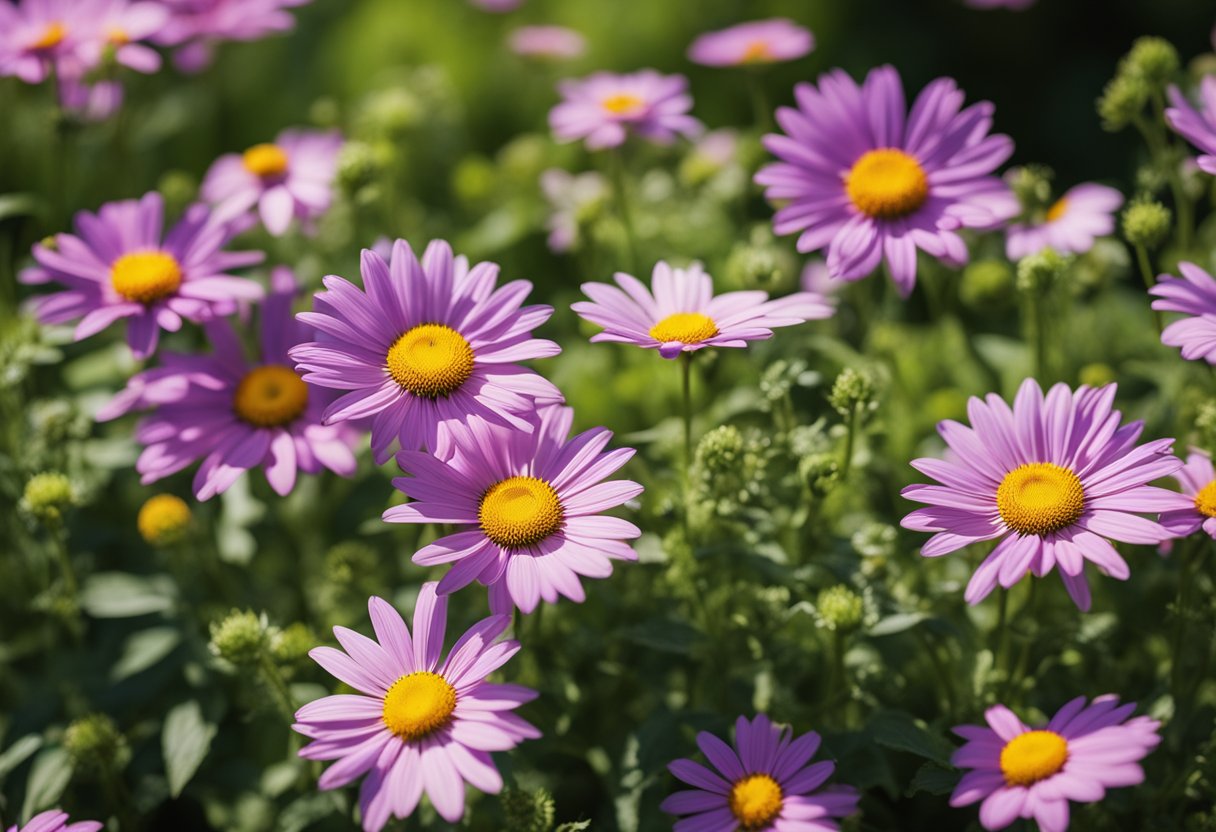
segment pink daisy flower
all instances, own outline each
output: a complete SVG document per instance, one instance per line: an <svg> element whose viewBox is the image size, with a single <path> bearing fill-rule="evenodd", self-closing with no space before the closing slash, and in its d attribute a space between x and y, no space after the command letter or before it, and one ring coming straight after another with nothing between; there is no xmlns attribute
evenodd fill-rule
<svg viewBox="0 0 1216 832"><path fill-rule="evenodd" d="M207 67L211 62L215 44L224 41L248 41L260 39L271 34L288 31L294 27L295 21L288 9L304 5L312 0L160 0L169 10L172 17L155 39L158 44L177 48L175 63L184 71L197 72Z"/></svg>
<svg viewBox="0 0 1216 832"><path fill-rule="evenodd" d="M557 355L561 350L554 342L532 338L532 330L546 321L554 311L548 306L521 306L532 285L520 279L495 289L499 267L492 262L470 266L464 257L455 258L447 242L433 241L420 262L404 239L393 245L390 265L372 251L363 251L361 267L364 291L337 275L324 278L325 291L315 294L314 310L298 317L321 332L317 340L293 347L290 354L307 383L350 391L329 405L324 414L326 424L372 417L371 444L378 465L390 458L394 442L407 451L425 447L442 456L446 433L439 430L441 423L477 416L527 432L532 431L531 415L540 404L563 401L560 392L549 382L515 362Z"/></svg>
<svg viewBox="0 0 1216 832"><path fill-rule="evenodd" d="M1011 155L1014 143L1005 135L989 135L994 107L986 101L963 108L964 95L952 79L938 78L923 90L907 113L901 80L895 69L886 65L871 71L861 86L840 69L821 76L818 85L800 84L795 89L797 108L779 107L775 118L786 134L766 135L763 143L780 161L760 169L754 180L765 187L767 199L782 204L773 221L779 235L799 233L797 248L801 253L827 249L827 264L834 279L859 280L872 273L884 260L901 294L907 296L915 285L918 249L955 267L966 263L969 253L959 231L965 227L983 230L998 227L1019 212L1018 202L1006 184L991 173Z"/></svg>
<svg viewBox="0 0 1216 832"><path fill-rule="evenodd" d="M1177 537L1187 537L1202 528L1209 536L1216 538L1216 470L1209 454L1203 450L1192 448L1184 464L1174 476L1181 488L1184 495L1193 501L1189 508L1163 513L1159 519L1161 524L1168 529Z"/></svg>
<svg viewBox="0 0 1216 832"><path fill-rule="evenodd" d="M310 329L293 319L291 307L298 288L289 270L282 266L273 272L273 290L261 306L261 348L258 362L247 363L240 341L226 319L206 323L206 332L215 352L210 355L165 354L160 367L138 374L96 417L103 422L135 409L155 408L155 412L140 423L135 437L146 446L135 465L143 484L155 482L203 459L192 484L197 498L204 501L226 490L244 471L261 466L271 487L283 497L293 490L299 470L313 475L327 468L343 476L352 476L357 464L351 448L359 434L347 425L325 426L320 416L331 396L328 390L309 387L291 367L288 348L314 336Z"/></svg>
<svg viewBox="0 0 1216 832"><path fill-rule="evenodd" d="M86 66L92 68L100 65L107 50L112 50L114 59L119 64L140 73L153 73L159 70L162 62L160 54L143 42L152 39L167 23L170 14L164 6L155 2L133 2L129 0L94 0L92 4L73 14L73 20L79 21L86 26L86 37L80 47L79 53Z"/></svg>
<svg viewBox="0 0 1216 832"><path fill-rule="evenodd" d="M68 824L69 814L56 809L39 813L23 826L14 825L8 828L7 832L99 832L103 827L102 823L95 821L80 821Z"/></svg>
<svg viewBox="0 0 1216 832"><path fill-rule="evenodd" d="M790 832L833 832L840 828L836 820L856 813L860 794L850 786L823 786L835 771L835 762L823 761L809 765L820 745L821 737L813 731L794 738L791 729L778 727L762 714L749 721L741 716L736 721L734 749L708 731L697 734L697 744L716 772L686 758L674 761L667 767L676 778L696 788L676 792L665 799L659 808L666 813L685 816L674 825L677 832L733 832L739 830Z"/></svg>
<svg viewBox="0 0 1216 832"><path fill-rule="evenodd" d="M688 51L688 57L693 62L709 66L721 67L764 64L794 60L810 53L814 47L814 38L809 30L784 17L743 23L721 30L703 34L694 41Z"/></svg>
<svg viewBox="0 0 1216 832"><path fill-rule="evenodd" d="M0 75L12 75L29 84L40 84L53 70L59 75L77 76L81 74L77 52L82 41L83 32L77 32L74 21L79 20L79 12L73 0L19 0L15 5L8 2L0 3Z"/></svg>
<svg viewBox="0 0 1216 832"><path fill-rule="evenodd" d="M1203 78L1200 88L1201 109L1194 108L1176 86L1171 86L1167 92L1172 107L1165 109L1166 120L1172 129L1201 151L1196 161L1199 167L1209 174L1216 175L1216 76L1209 75Z"/></svg>
<svg viewBox="0 0 1216 832"><path fill-rule="evenodd" d="M155 192L138 199L107 203L95 214L83 211L75 216L76 235L59 233L51 246L40 243L32 249L37 265L22 272L20 279L25 284L61 283L69 289L33 299L33 311L43 323L58 324L80 319L73 338L80 341L126 318L128 343L137 357L144 358L156 351L160 329L177 332L184 319L199 322L235 312L239 303L258 301L264 292L256 282L230 275L229 271L261 262L263 252L232 252L221 250L242 228L239 224L217 220L203 204L190 206L175 227L163 234L163 199Z"/></svg>
<svg viewBox="0 0 1216 832"><path fill-rule="evenodd" d="M300 708L293 729L314 741L300 750L300 757L313 760L338 760L319 779L320 790L339 788L366 774L358 795L364 832L379 832L392 817L405 818L414 813L424 790L439 816L454 824L464 815L465 782L485 793L499 793L503 784L490 752L510 750L524 740L538 738L541 732L511 711L536 697L536 692L518 685L489 683L485 678L502 666L521 649L517 641L496 641L510 624L510 616L491 616L472 626L454 645L446 660L442 660L448 599L437 595L434 582L423 585L414 608L412 635L399 613L388 602L373 596L368 604L375 640L340 626L333 630L344 651L320 646L309 653L324 669L358 693L327 696Z"/></svg>
<svg viewBox="0 0 1216 832"><path fill-rule="evenodd" d="M1124 202L1123 195L1115 189L1091 183L1074 186L1049 208L1040 223L1014 223L1006 231L1006 255L1014 261L1050 248L1062 254L1081 254L1090 250L1097 238L1111 234L1115 228L1115 214Z"/></svg>
<svg viewBox="0 0 1216 832"><path fill-rule="evenodd" d="M697 262L685 269L675 269L661 260L654 268L652 276L653 293L633 276L623 273L613 275L620 289L603 283L584 283L581 288L592 301L574 303L571 308L583 318L605 329L591 338L592 342L607 341L626 343L657 350L663 358L674 359L682 352L691 352L708 347L746 347L748 341L769 339L774 328L801 324L808 320L828 318L835 312L831 304L824 296L803 292L772 300L762 291L737 291L714 297L712 279Z"/></svg>
<svg viewBox="0 0 1216 832"><path fill-rule="evenodd" d="M387 510L382 517L390 523L456 523L459 529L416 552L412 561L422 566L454 564L438 585L445 596L477 580L488 587L491 611L504 614L516 607L531 614L541 599L554 604L560 595L580 603L586 598L579 577L604 578L612 574L612 559L632 561L638 558L626 540L640 537L640 529L626 520L600 514L640 495L643 486L628 480L604 481L635 454L629 447L603 452L613 433L600 427L569 438L573 409L554 405L540 410L536 429L528 434L475 419L449 425L453 444L451 454L441 459L416 451L401 451L396 459L409 477L394 479L393 484L413 501Z"/></svg>
<svg viewBox="0 0 1216 832"><path fill-rule="evenodd" d="M666 76L649 69L629 74L598 72L583 79L562 81L557 85L563 99L549 114L550 127L559 143L584 139L587 147L593 150L620 146L632 132L659 144L670 144L678 135L693 136L702 130L701 123L688 114L693 102L687 91L687 79L679 74Z"/></svg>
<svg viewBox="0 0 1216 832"><path fill-rule="evenodd" d="M1063 832L1069 827L1069 803L1092 803L1102 800L1107 789L1141 784L1145 776L1139 762L1160 742L1158 721L1143 716L1128 720L1135 709L1135 703L1120 704L1116 695L1103 695L1087 705L1086 697L1078 697L1061 708L1044 728L1030 728L1003 704L994 706L985 711L986 726L964 725L953 730L967 742L953 754L953 765L970 770L959 782L950 800L951 807L967 806L982 800L978 817L985 830L1002 830L1018 818L1035 819L1041 832Z"/></svg>
<svg viewBox="0 0 1216 832"><path fill-rule="evenodd" d="M1121 425L1121 412L1111 409L1117 385L1095 389L1083 386L1074 391L1059 383L1045 397L1035 379L1024 381L1011 408L996 394L968 401L971 428L948 419L937 426L949 449L945 459L924 458L913 461L911 466L942 484L909 486L901 492L905 498L930 505L911 512L901 522L905 528L935 534L920 551L924 557L940 557L979 541L1001 540L971 577L964 598L975 605L999 585L1008 589L1030 573L1041 578L1058 566L1063 583L1080 610L1090 608L1090 591L1083 571L1086 560L1119 581L1129 578L1130 568L1109 541L1155 545L1173 536L1163 525L1140 515L1185 509L1192 503L1184 495L1147 484L1175 472L1183 463L1170 453L1174 439L1159 439L1137 446L1144 424L1139 421Z"/></svg>
<svg viewBox="0 0 1216 832"><path fill-rule="evenodd" d="M338 131L285 130L271 143L258 144L239 154L227 154L217 159L206 174L200 190L203 199L212 204L220 218L237 217L256 207L263 224L271 235L280 236L286 232L293 219L299 219L305 230L310 230L312 221L326 212L331 204L338 157L343 141Z"/></svg>
<svg viewBox="0 0 1216 832"><path fill-rule="evenodd" d="M553 25L523 26L512 31L508 39L508 45L513 52L521 56L548 59L571 59L579 57L586 51L586 39L578 32L570 28Z"/></svg>
<svg viewBox="0 0 1216 832"><path fill-rule="evenodd" d="M1169 324L1164 328L1161 338L1163 344L1180 348L1182 357L1187 360L1204 360L1216 366L1216 280L1196 264L1181 261L1178 265L1181 276L1160 275L1156 284L1148 292L1156 298L1152 303L1153 310L1181 313L1184 317Z"/></svg>

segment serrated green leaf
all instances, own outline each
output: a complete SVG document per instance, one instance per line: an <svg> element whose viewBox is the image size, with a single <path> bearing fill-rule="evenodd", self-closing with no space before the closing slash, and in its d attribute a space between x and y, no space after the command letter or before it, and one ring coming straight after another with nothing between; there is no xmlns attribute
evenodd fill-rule
<svg viewBox="0 0 1216 832"><path fill-rule="evenodd" d="M70 781L73 773L73 764L66 750L60 747L49 747L40 751L34 760L30 773L21 815L27 818L43 810L51 808L59 801Z"/></svg>
<svg viewBox="0 0 1216 832"><path fill-rule="evenodd" d="M170 792L173 797L179 796L184 788L196 772L208 753L211 741L216 731L216 726L205 719L200 704L192 699L175 706L166 717L162 733L162 749Z"/></svg>

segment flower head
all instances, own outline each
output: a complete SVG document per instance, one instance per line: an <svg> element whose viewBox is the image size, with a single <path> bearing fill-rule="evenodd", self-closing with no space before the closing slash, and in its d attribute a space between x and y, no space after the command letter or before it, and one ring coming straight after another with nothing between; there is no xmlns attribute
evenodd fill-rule
<svg viewBox="0 0 1216 832"><path fill-rule="evenodd" d="M731 292L714 297L711 277L696 262L686 269L676 269L661 261L653 268L652 291L631 275L619 272L613 277L620 288L601 283L584 283L581 288L591 301L574 303L571 308L583 318L605 328L590 339L594 342L609 341L633 344L644 348L657 349L663 358L673 359L683 352L691 352L707 347L745 347L749 341L769 339L773 329L830 317L834 309L825 297L803 292L772 300L762 291Z"/></svg>
<svg viewBox="0 0 1216 832"><path fill-rule="evenodd" d="M1177 537L1187 537L1201 528L1210 536L1216 539L1216 474L1211 457L1207 452L1192 448L1184 464L1174 475L1184 495L1192 500L1192 505L1186 508L1163 513L1159 522Z"/></svg>
<svg viewBox="0 0 1216 832"><path fill-rule="evenodd" d="M736 721L734 749L709 732L698 733L697 744L716 772L688 759L676 760L667 766L674 776L695 788L676 792L662 802L661 811L687 817L675 825L678 830L787 830L791 832L831 832L840 828L836 820L855 813L860 796L851 786L822 786L835 771L835 762L823 761L808 765L820 746L821 737L812 731L793 739L791 729L778 727L762 714L750 721L741 716Z"/></svg>
<svg viewBox="0 0 1216 832"><path fill-rule="evenodd" d="M986 726L964 725L953 730L967 742L954 753L952 763L968 770L956 787L949 803L956 808L982 801L979 814L981 824L988 830L1004 829L1018 818L1035 819L1041 832L1065 832L1069 824L1069 802L1093 803L1101 800L1108 788L1138 785L1145 777L1138 762L1160 742L1158 721L1143 716L1130 719L1136 703L1120 704L1116 695L1103 695L1089 703L1081 696L1064 705L1043 728L1030 728L1002 704L985 711Z"/></svg>
<svg viewBox="0 0 1216 832"><path fill-rule="evenodd" d="M833 278L857 281L873 272L884 259L901 293L907 296L915 284L918 249L957 267L966 263L969 253L958 231L963 228L992 229L1018 213L1017 202L1008 187L991 173L1012 154L1013 142L1005 135L989 135L994 107L986 101L963 108L964 95L952 79L939 78L924 89L907 112L902 83L896 70L888 66L872 70L861 86L840 69L821 76L818 85L800 84L795 89L797 108L779 107L775 118L785 133L765 136L765 146L781 160L760 170L754 180L767 188L766 197L782 204L773 221L777 234L801 233L796 247L803 253L827 248L827 264Z"/></svg>
<svg viewBox="0 0 1216 832"><path fill-rule="evenodd" d="M680 75L663 75L654 70L644 70L629 74L596 73L583 79L562 81L558 87L563 99L549 114L549 122L557 141L568 142L583 139L591 150L620 146L632 132L659 144L671 143L678 135L693 136L700 132L703 126L687 112L692 108L692 98L687 92L687 79Z"/></svg>
<svg viewBox="0 0 1216 832"><path fill-rule="evenodd" d="M73 14L73 22L82 27L84 36L79 52L86 68L99 66L109 52L116 63L140 73L155 73L161 66L161 55L145 43L153 39L165 26L169 18L169 12L161 3L138 0L86 0L81 9Z"/></svg>
<svg viewBox="0 0 1216 832"><path fill-rule="evenodd" d="M75 216L76 234L56 234L53 245L37 244L32 251L37 265L22 272L21 281L28 284L59 282L69 289L34 299L33 308L41 322L57 324L79 319L74 339L85 339L119 320L127 319L127 342L137 357L143 358L155 352L160 329L178 331L184 318L198 323L235 312L239 303L257 301L264 293L257 283L228 274L231 270L261 262L262 252L229 252L222 249L241 227L215 218L204 205L192 205L174 227L163 234L163 199L155 192L138 199L107 203L95 214L82 211Z"/></svg>
<svg viewBox="0 0 1216 832"><path fill-rule="evenodd" d="M1024 381L1011 408L996 394L968 401L971 428L947 419L937 426L949 449L945 460L926 458L913 461L912 466L942 484L909 486L902 491L905 498L929 505L909 513L902 521L904 528L935 533L920 551L924 557L939 557L980 541L1001 539L971 578L964 596L969 603L978 603L998 585L1008 588L1030 574L1041 578L1058 566L1063 582L1079 608L1088 610L1091 596L1083 571L1087 559L1112 578L1127 580L1131 570L1109 540L1154 545L1173 536L1159 523L1141 516L1188 508L1190 499L1147 483L1177 471L1182 462L1170 453L1174 439L1160 439L1137 445L1144 424L1139 421L1121 425L1121 412L1111 409L1117 386L1071 389L1059 383L1045 396L1035 379Z"/></svg>
<svg viewBox="0 0 1216 832"><path fill-rule="evenodd" d="M810 31L788 19L774 18L743 23L725 29L704 34L697 38L688 50L688 58L696 63L717 67L765 64L794 60L810 53L814 47L814 39Z"/></svg>
<svg viewBox="0 0 1216 832"><path fill-rule="evenodd" d="M223 41L247 41L260 39L270 34L287 31L293 28L295 21L288 9L307 4L312 0L160 0L171 12L170 19L154 40L161 45L178 47L174 62L185 71L200 71L210 64L215 43Z"/></svg>
<svg viewBox="0 0 1216 832"><path fill-rule="evenodd" d="M556 60L577 58L585 52L586 46L585 38L577 31L565 27L553 25L543 26L522 26L511 32L507 42L512 51L521 56Z"/></svg>
<svg viewBox="0 0 1216 832"><path fill-rule="evenodd" d="M540 410L536 430L526 433L474 419L451 425L452 451L444 460L415 451L402 451L396 459L408 476L392 482L413 501L387 510L383 517L387 522L457 524L457 532L422 548L412 558L419 566L454 564L438 585L441 593L448 594L476 580L489 587L491 610L532 612L541 599L554 604L560 595L580 603L585 597L579 577L604 578L612 573L612 560L637 560L627 541L641 535L635 524L601 513L635 498L643 486L628 480L605 480L634 456L633 448L604 451L613 434L602 427L568 438L574 411L557 405Z"/></svg>
<svg viewBox="0 0 1216 832"><path fill-rule="evenodd" d="M1012 224L1007 231L1006 254L1012 260L1017 260L1050 248L1062 254L1080 254L1092 249L1096 238L1111 234L1115 228L1115 214L1123 203L1123 195L1115 189L1087 182L1072 188L1050 206L1040 222Z"/></svg>
<svg viewBox="0 0 1216 832"><path fill-rule="evenodd" d="M77 75L81 73L77 52L84 39L74 25L78 13L72 0L18 0L17 4L0 2L0 75L15 76L26 83L39 84L52 73Z"/></svg>
<svg viewBox="0 0 1216 832"><path fill-rule="evenodd" d="M205 329L215 352L210 355L166 354L160 367L136 375L119 395L97 415L103 421L135 409L156 408L137 428L136 438L146 446L135 465L144 485L162 479L202 459L192 484L197 498L204 501L226 490L246 470L261 466L271 487L282 496L293 490L298 472L317 473L324 467L348 477L355 472L355 459L351 448L357 434L348 425L325 426L320 416L331 396L327 390L309 387L292 368L287 350L312 336L312 330L292 319L291 308L297 284L286 267L274 272L272 292L262 306L260 355L256 362L248 362L235 332L226 320L209 321Z"/></svg>
<svg viewBox="0 0 1216 832"><path fill-rule="evenodd" d="M279 236L286 232L294 218L306 225L329 209L333 195L333 185L342 138L336 131L285 130L271 143L257 144L240 153L223 155L213 163L201 186L202 197L214 206L217 214L223 218L240 217L255 207L268 233Z"/></svg>
<svg viewBox="0 0 1216 832"><path fill-rule="evenodd" d="M1187 360L1204 360L1216 366L1216 279L1193 263L1181 262L1177 265L1182 277L1160 275L1156 284L1148 291L1156 298L1152 303L1153 310L1181 313L1184 317L1167 325L1161 335L1162 344L1180 348L1182 357Z"/></svg>
<svg viewBox="0 0 1216 832"><path fill-rule="evenodd" d="M1203 79L1200 89L1202 107L1195 110L1176 86L1172 86L1167 90L1171 106L1165 110L1166 121L1172 129L1201 151L1196 161L1201 169L1210 174L1216 175L1216 76L1208 75Z"/></svg>
<svg viewBox="0 0 1216 832"><path fill-rule="evenodd" d="M415 605L412 635L398 612L388 602L373 596L368 604L376 640L339 626L333 632L344 650L318 646L309 653L320 666L358 693L328 696L305 705L297 712L295 730L313 740L299 752L307 760L339 760L320 777L319 787L324 790L341 787L364 775L359 799L364 831L379 832L391 817L405 818L415 811L424 789L439 815L451 824L463 817L466 782L486 793L499 793L503 784L490 753L512 749L523 740L541 736L534 727L510 711L537 697L535 691L515 685L486 682L486 677L506 663L520 648L516 641L495 642L511 623L508 615L491 616L474 625L456 642L446 660L442 660L448 603L431 582L423 586Z"/></svg>
<svg viewBox="0 0 1216 832"><path fill-rule="evenodd" d="M69 815L57 809L53 809L40 813L32 818L23 826L14 825L8 828L7 832L99 832L103 827L102 822L92 821L80 821L68 824Z"/></svg>
<svg viewBox="0 0 1216 832"><path fill-rule="evenodd" d="M420 262L406 241L395 242L390 263L366 249L362 258L363 291L337 275L324 278L326 290L315 295L314 310L298 317L322 333L318 340L294 347L290 354L309 384L349 391L325 409L325 423L373 417L371 444L378 464L388 460L394 443L410 451L424 446L442 456L444 436L439 425L475 416L531 432L529 416L540 403L562 401L561 393L550 383L514 362L556 355L561 349L553 342L533 338L531 332L553 314L550 306L521 306L532 285L521 279L496 288L498 265L486 262L470 266L465 257L454 257L447 242L432 241Z"/></svg>

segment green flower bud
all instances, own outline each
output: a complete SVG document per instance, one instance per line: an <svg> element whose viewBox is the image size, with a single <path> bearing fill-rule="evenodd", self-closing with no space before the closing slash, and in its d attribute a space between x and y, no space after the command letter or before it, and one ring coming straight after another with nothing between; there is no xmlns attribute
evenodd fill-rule
<svg viewBox="0 0 1216 832"><path fill-rule="evenodd" d="M1108 83L1097 103L1097 110L1103 122L1103 129L1112 132L1122 130L1142 113L1152 93L1151 85L1138 75L1121 74Z"/></svg>
<svg viewBox="0 0 1216 832"><path fill-rule="evenodd" d="M1025 210L1032 211L1044 207L1051 201L1053 172L1049 167L1031 164L1013 168L1005 176L1006 181L1017 197Z"/></svg>
<svg viewBox="0 0 1216 832"><path fill-rule="evenodd" d="M77 769L87 772L116 771L124 767L129 758L129 749L126 740L112 719L105 714L95 713L76 720L69 725L64 735L64 746Z"/></svg>
<svg viewBox="0 0 1216 832"><path fill-rule="evenodd" d="M784 288L792 281L795 267L785 250L778 245L770 230L766 227L755 227L748 241L736 244L732 249L725 265L725 278L732 285L747 289L758 289L771 292Z"/></svg>
<svg viewBox="0 0 1216 832"><path fill-rule="evenodd" d="M250 611L233 610L223 621L213 622L210 627L211 637L210 648L212 653L236 665L249 665L258 662L268 646L269 639L268 624L265 615L258 615Z"/></svg>
<svg viewBox="0 0 1216 832"><path fill-rule="evenodd" d="M836 378L829 396L829 403L842 417L849 417L857 411L865 412L876 407L876 384L873 375L868 371L847 367Z"/></svg>
<svg viewBox="0 0 1216 832"><path fill-rule="evenodd" d="M1021 259L1017 265L1017 286L1020 291L1033 292L1046 290L1062 277L1070 261L1049 247L1039 252Z"/></svg>
<svg viewBox="0 0 1216 832"><path fill-rule="evenodd" d="M293 665L302 663L307 657L310 650L317 645L317 637L308 625L302 622L295 622L284 629L273 633L270 639L270 649L275 660L280 664Z"/></svg>
<svg viewBox="0 0 1216 832"><path fill-rule="evenodd" d="M822 590L818 595L815 606L817 622L820 626L832 631L849 632L856 630L863 622L865 611L864 599L845 585L841 584Z"/></svg>
<svg viewBox="0 0 1216 832"><path fill-rule="evenodd" d="M839 476L839 464L838 455L826 451L805 456L799 462L799 474L813 494L820 496L827 493L835 484Z"/></svg>
<svg viewBox="0 0 1216 832"><path fill-rule="evenodd" d="M137 527L144 540L153 546L160 547L170 546L183 540L188 534L192 520L192 515L189 505L179 497L169 494L158 494L148 499L141 507L137 516Z"/></svg>
<svg viewBox="0 0 1216 832"><path fill-rule="evenodd" d="M972 308L982 308L1008 296L1014 284L1014 274L1012 268L1005 260L975 260L963 270L960 288L960 297L964 304Z"/></svg>
<svg viewBox="0 0 1216 832"><path fill-rule="evenodd" d="M44 523L59 523L64 513L77 501L74 490L69 478L59 472L43 472L32 477L26 484L21 506L32 516Z"/></svg>
<svg viewBox="0 0 1216 832"><path fill-rule="evenodd" d="M894 556L897 539L897 531L894 527L887 524L876 522L869 522L852 535L851 542L854 549L863 557L878 558L888 558Z"/></svg>
<svg viewBox="0 0 1216 832"><path fill-rule="evenodd" d="M1121 70L1126 73L1137 75L1156 87L1163 87L1179 72L1181 64L1177 49L1168 41L1160 37L1145 36L1136 40L1121 64Z"/></svg>
<svg viewBox="0 0 1216 832"><path fill-rule="evenodd" d="M324 572L328 583L345 586L355 585L374 573L379 559L375 550L363 542L357 541L343 541L331 547L324 556Z"/></svg>
<svg viewBox="0 0 1216 832"><path fill-rule="evenodd" d="M1114 369L1109 365L1101 363L1092 363L1084 366L1079 371L1078 377L1080 384L1092 387L1102 387L1115 381L1116 377Z"/></svg>
<svg viewBox="0 0 1216 832"><path fill-rule="evenodd" d="M1170 210L1160 202L1149 200L1135 200L1123 211L1122 224L1124 236L1131 245L1143 247L1150 250L1158 248L1167 238L1171 228L1172 216Z"/></svg>
<svg viewBox="0 0 1216 832"><path fill-rule="evenodd" d="M505 829L509 832L550 832L554 826L556 814L555 802L550 794L545 790L527 791L516 788L510 788L503 791L500 799L505 819Z"/></svg>
<svg viewBox="0 0 1216 832"><path fill-rule="evenodd" d="M708 477L713 477L737 473L745 447L744 437L734 425L722 425L706 433L697 445L695 452L695 465Z"/></svg>

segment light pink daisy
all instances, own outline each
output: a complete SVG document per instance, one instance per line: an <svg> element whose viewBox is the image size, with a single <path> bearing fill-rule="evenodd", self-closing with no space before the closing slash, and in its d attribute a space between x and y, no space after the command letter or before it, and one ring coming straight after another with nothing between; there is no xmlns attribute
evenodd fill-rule
<svg viewBox="0 0 1216 832"><path fill-rule="evenodd" d="M1111 234L1115 228L1115 214L1124 202L1123 194L1112 188L1087 182L1071 188L1047 210L1041 222L1012 224L1007 230L1006 253L1010 259L1017 260L1050 248L1062 254L1081 254L1090 250L1097 238Z"/></svg>
<svg viewBox="0 0 1216 832"><path fill-rule="evenodd" d="M1159 519L1161 524L1178 537L1187 537L1201 528L1211 537L1216 538L1216 474L1211 457L1207 452L1197 448L1192 448L1184 464L1174 476L1181 488L1183 494L1194 502L1189 508L1163 513Z"/></svg>
<svg viewBox="0 0 1216 832"><path fill-rule="evenodd" d="M628 74L600 72L579 80L564 80L557 86L564 100L549 113L549 123L558 142L568 142L584 139L587 147L592 150L620 146L632 132L659 144L668 144L681 135L696 136L703 126L687 112L692 108L692 98L687 92L687 79L680 75L664 75L648 69Z"/></svg>
<svg viewBox="0 0 1216 832"><path fill-rule="evenodd" d="M309 652L314 661L357 693L327 696L300 708L294 729L313 741L299 752L307 760L338 760L318 780L322 791L342 787L365 775L358 796L364 832L380 831L392 817L405 818L414 813L424 790L439 816L451 824L459 821L465 811L465 782L485 793L499 793L503 784L490 753L510 750L524 740L538 738L541 732L511 711L536 697L536 692L516 685L486 682L486 677L501 667L521 648L516 641L496 641L510 624L510 616L491 616L472 626L454 645L446 660L442 660L448 599L437 595L434 582L423 585L415 605L412 634L399 613L382 598L371 597L368 604L375 640L340 626L333 630L343 650L321 646Z"/></svg>
<svg viewBox="0 0 1216 832"><path fill-rule="evenodd" d="M570 59L580 57L586 50L586 40L580 33L570 28L553 25L521 26L511 32L508 39L508 45L514 53L527 57L550 59Z"/></svg>
<svg viewBox="0 0 1216 832"><path fill-rule="evenodd" d="M99 832L103 827L102 823L95 821L80 821L68 824L69 815L57 809L53 809L41 813L33 817L24 826L14 825L8 828L7 832Z"/></svg>
<svg viewBox="0 0 1216 832"><path fill-rule="evenodd" d="M1209 364L1216 365L1216 280L1199 266L1188 262L1179 262L1178 267L1181 277L1170 275L1160 275L1149 293L1155 297L1151 307L1158 311L1181 313L1182 317L1164 327L1161 338L1163 345L1181 348L1181 356L1187 360L1206 360Z"/></svg>
<svg viewBox="0 0 1216 832"><path fill-rule="evenodd" d="M1171 86L1167 92L1172 106L1165 110L1166 119L1171 128L1201 151L1196 161L1201 170L1216 176L1216 76L1208 75L1202 79L1200 90L1201 108L1195 109L1176 86Z"/></svg>
<svg viewBox="0 0 1216 832"><path fill-rule="evenodd" d="M698 37L689 48L688 56L691 61L704 65L720 67L764 64L794 60L810 53L814 47L814 38L809 30L784 17L743 23L721 30L707 33Z"/></svg>
<svg viewBox="0 0 1216 832"><path fill-rule="evenodd" d="M1065 832L1069 825L1069 802L1090 803L1102 800L1108 788L1138 785L1145 779L1139 761L1160 743L1159 722L1144 716L1128 719L1135 710L1135 703L1119 704L1118 697L1110 693L1088 702L1081 696L1064 705L1043 728L1030 728L1005 706L996 704L985 712L986 726L964 725L953 730L967 742L953 754L953 765L972 770L963 776L950 799L951 806L960 807L982 801L978 817L985 830L1001 830L1020 818L1035 819L1040 832Z"/></svg>
<svg viewBox="0 0 1216 832"><path fill-rule="evenodd" d="M78 19L78 10L73 0L19 0L15 4L0 1L0 76L12 75L29 84L41 84L53 71L58 75L79 76L82 71L78 52L84 33L74 27L73 22Z"/></svg>
<svg viewBox="0 0 1216 832"><path fill-rule="evenodd" d="M574 303L571 308L581 317L605 329L591 338L592 342L607 341L633 344L644 348L657 349L663 358L674 359L682 352L691 352L708 347L746 347L749 341L769 339L774 328L801 324L808 320L828 318L835 312L831 303L821 295L803 292L772 300L762 291L740 291L714 296L712 279L697 262L685 269L676 269L661 260L654 268L652 276L653 292L633 276L623 273L613 275L620 289L603 283L584 283L581 288L591 301Z"/></svg>
<svg viewBox="0 0 1216 832"><path fill-rule="evenodd" d="M159 33L167 23L169 16L168 10L159 3L128 0L93 0L90 5L87 0L79 11L73 14L73 20L87 27L79 52L87 68L99 66L107 51L111 49L115 62L139 73L154 73L161 67L161 55L145 43Z"/></svg>

